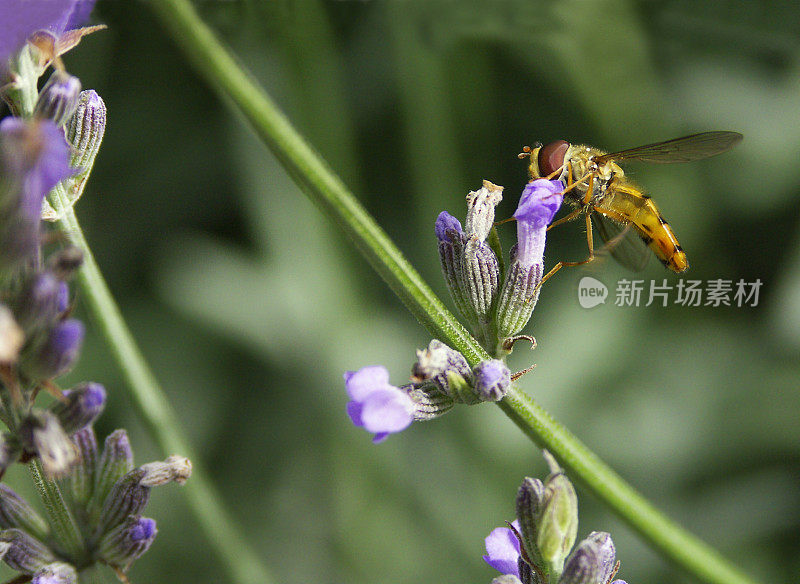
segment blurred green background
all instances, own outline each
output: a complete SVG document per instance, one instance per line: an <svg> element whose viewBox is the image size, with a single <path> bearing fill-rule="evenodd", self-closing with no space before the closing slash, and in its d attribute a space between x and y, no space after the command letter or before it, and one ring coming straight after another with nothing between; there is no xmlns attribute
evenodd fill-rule
<svg viewBox="0 0 800 584"><path fill-rule="evenodd" d="M371 212L439 294L451 305L439 269L432 223L441 209L463 218L465 194L488 179L507 188L497 216L510 216L527 177L516 155L523 145L565 138L611 150L706 130L740 130L746 141L725 156L688 165L631 165L628 170L654 197L674 229L693 266L684 279L763 281L757 307L580 308L575 290L580 276L591 275L612 287L631 274L611 261L564 271L546 285L528 329L540 342L534 353L520 347L510 359L512 370L538 365L521 383L529 393L658 506L765 583L796 582L800 567L800 171L800 9L795 3L694 1L344 2L208 0L195 6ZM515 490L525 475L545 476L541 455L495 407L460 408L436 422L415 425L378 447L346 418L342 371L384 363L398 385L407 379L414 352L430 339L355 252L349 241L310 204L239 118L200 81L142 2L100 1L92 19L109 25L66 57L68 69L103 96L109 109L106 140L78 212L111 288L227 505L278 582L407 583L420 582L489 582L496 574L481 561L484 535L513 515ZM176 486L157 490L148 513L159 521L159 539L130 574L134 582L229 581ZM593 530L611 531L629 584L672 584L691 580L663 561L591 496L580 491L581 538ZM110 390L110 405L99 426L101 436L120 426L130 428L139 463L164 456L145 433L103 341L91 330L84 356L71 378L101 380ZM586 257L580 222L551 231L546 264ZM678 280L653 259L639 279ZM501 229L506 244L514 240L513 224Z"/></svg>

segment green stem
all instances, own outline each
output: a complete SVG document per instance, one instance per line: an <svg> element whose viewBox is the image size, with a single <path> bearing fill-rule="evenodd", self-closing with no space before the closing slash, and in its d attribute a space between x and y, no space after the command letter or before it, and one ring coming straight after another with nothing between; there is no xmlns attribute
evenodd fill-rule
<svg viewBox="0 0 800 584"><path fill-rule="evenodd" d="M50 196L54 208L61 217L60 223L70 242L84 251L84 262L79 274L79 282L84 295L83 299L95 320L126 380L138 409L151 434L166 453L186 456L192 460L195 468L193 476L186 486L189 502L211 545L227 568L232 579L241 584L268 584L272 579L251 546L224 508L216 490L207 479L207 474L182 431L178 418L146 362L123 318L95 260L64 189L59 185Z"/></svg>
<svg viewBox="0 0 800 584"><path fill-rule="evenodd" d="M33 459L29 464L29 469L38 492L44 503L47 515L59 543L64 547L63 551L80 564L86 555L86 551L80 531L66 504L58 486L55 482L45 477L39 459Z"/></svg>
<svg viewBox="0 0 800 584"><path fill-rule="evenodd" d="M243 69L198 16L187 0L161 0L150 5L199 72L220 95L232 102L307 195L348 234L373 267L430 333L462 352L472 365L489 357L486 353L436 297L385 234L361 206L341 181L298 133L270 98ZM516 387L499 406L538 446L546 448L555 455L572 476L603 501L665 556L701 580L714 584L751 584L755 582L713 550L659 512L567 430L554 421L545 411Z"/></svg>

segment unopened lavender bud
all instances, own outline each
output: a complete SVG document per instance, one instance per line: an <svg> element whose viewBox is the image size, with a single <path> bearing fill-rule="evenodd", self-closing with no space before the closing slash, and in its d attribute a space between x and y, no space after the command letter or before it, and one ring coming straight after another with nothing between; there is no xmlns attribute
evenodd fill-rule
<svg viewBox="0 0 800 584"><path fill-rule="evenodd" d="M473 403L477 402L472 391L472 372L467 361L462 354L434 338L426 349L417 351L417 360L412 369L413 380L417 382L431 382L442 392L458 402Z"/></svg>
<svg viewBox="0 0 800 584"><path fill-rule="evenodd" d="M542 568L542 561L537 542L538 532L538 518L541 508L544 495L544 484L538 479L526 477L518 490L516 502L516 516L520 526L519 531L522 538L522 543L529 558L538 567Z"/></svg>
<svg viewBox="0 0 800 584"><path fill-rule="evenodd" d="M61 562L53 562L39 569L33 576L30 584L77 584L78 580L77 574L74 567L69 564Z"/></svg>
<svg viewBox="0 0 800 584"><path fill-rule="evenodd" d="M100 96L93 90L81 91L77 109L65 127L66 138L72 149L71 167L80 169L79 174L72 178L69 184L70 197L74 200L80 197L92 168L103 138L106 126L106 107Z"/></svg>
<svg viewBox="0 0 800 584"><path fill-rule="evenodd" d="M19 324L30 339L45 329L49 330L59 313L60 302L62 298L62 284L52 272L43 272L29 279L25 284L22 292L19 296L15 306L15 313Z"/></svg>
<svg viewBox="0 0 800 584"><path fill-rule="evenodd" d="M0 304L0 365L8 365L16 362L25 339L23 331L15 320L11 311L5 304Z"/></svg>
<svg viewBox="0 0 800 584"><path fill-rule="evenodd" d="M435 231L439 244L439 251L442 268L446 283L453 299L457 309L468 323L472 326L477 326L478 322L477 315L468 299L467 289L464 284L463 263L464 244L466 239L460 221L445 211L438 215L435 226Z"/></svg>
<svg viewBox="0 0 800 584"><path fill-rule="evenodd" d="M192 466L191 462L188 458L176 455L172 455L163 461L153 462L145 464L140 467L144 474L141 480L142 485L150 487L161 486L173 482L183 485L191 475L192 471Z"/></svg>
<svg viewBox="0 0 800 584"><path fill-rule="evenodd" d="M467 299L478 318L478 322L484 325L489 321L494 305L498 289L499 271L499 262L494 252L486 242L476 237L470 237L464 246L462 270Z"/></svg>
<svg viewBox="0 0 800 584"><path fill-rule="evenodd" d="M497 327L500 338L510 337L522 330L529 320L538 298L539 289L543 276L543 258L547 227L563 201L563 182L540 179L528 183L523 192L517 209L513 216L517 222L517 239L516 250L512 252L512 260L498 297L497 312Z"/></svg>
<svg viewBox="0 0 800 584"><path fill-rule="evenodd" d="M414 421L428 421L436 418L450 411L455 406L455 401L449 396L433 385L427 385L421 388L415 388L409 389L409 395L415 404L414 415Z"/></svg>
<svg viewBox="0 0 800 584"><path fill-rule="evenodd" d="M564 568L559 584L606 584L611 576L615 562L615 549L610 534L603 532L592 532L587 538L579 542L565 563Z"/></svg>
<svg viewBox="0 0 800 584"><path fill-rule="evenodd" d="M23 499L9 487L4 484L0 484L0 528L20 528L42 540L46 540L49 533L49 527L46 521Z"/></svg>
<svg viewBox="0 0 800 584"><path fill-rule="evenodd" d="M510 371L504 362L496 359L491 359L479 363L473 370L475 392L482 401L498 401L504 398L511 384L511 375Z"/></svg>
<svg viewBox="0 0 800 584"><path fill-rule="evenodd" d="M47 339L35 354L30 356L24 365L25 373L35 379L52 379L69 371L79 355L83 340L85 330L82 322L76 319L67 319L58 323L51 331Z"/></svg>
<svg viewBox="0 0 800 584"><path fill-rule="evenodd" d="M149 501L151 488L143 485L141 481L145 474L141 468L137 468L118 480L112 487L103 504L98 525L98 532L103 533L119 525L130 515L137 515L143 510Z"/></svg>
<svg viewBox="0 0 800 584"><path fill-rule="evenodd" d="M103 410L106 402L106 392L103 386L97 383L85 383L64 392L65 401L56 402L51 411L57 416L62 427L67 434L71 434L93 422Z"/></svg>
<svg viewBox="0 0 800 584"><path fill-rule="evenodd" d="M41 542L29 534L16 528L0 531L0 543L10 544L6 548L3 561L14 570L28 574L32 574L55 560L53 553Z"/></svg>
<svg viewBox="0 0 800 584"><path fill-rule="evenodd" d="M165 461L148 463L128 473L114 484L104 503L99 522L102 531L107 531L122 522L128 515L136 515L142 511L149 500L151 488L173 482L184 484L191 474L192 467L191 463L187 458L178 456L170 456Z"/></svg>
<svg viewBox="0 0 800 584"><path fill-rule="evenodd" d="M64 431L55 415L48 411L33 410L20 426L20 439L25 450L36 455L40 458L44 472L50 478L60 478L66 476L78 461L78 450Z"/></svg>
<svg viewBox="0 0 800 584"><path fill-rule="evenodd" d="M99 544L99 553L101 558L111 565L126 568L136 559L146 552L157 535L156 522L152 519L139 516L129 516L124 522L104 535Z"/></svg>
<svg viewBox="0 0 800 584"><path fill-rule="evenodd" d="M66 73L56 70L40 92L34 108L34 116L40 119L51 119L58 126L64 125L74 113L78 104L78 100L81 89L81 84L79 79Z"/></svg>
<svg viewBox="0 0 800 584"><path fill-rule="evenodd" d="M86 426L73 434L71 438L78 450L80 460L67 479L72 498L78 505L85 505L90 499L93 493L98 455L98 447L94 429L90 426Z"/></svg>
<svg viewBox="0 0 800 584"><path fill-rule="evenodd" d="M537 546L549 574L557 576L563 571L564 562L576 540L578 523L578 507L577 496L572 484L560 468L555 460L548 452L544 451L545 456L551 468L551 472L544 484L544 493L540 510L537 519Z"/></svg>
<svg viewBox="0 0 800 584"><path fill-rule="evenodd" d="M123 428L115 431L106 438L103 451L98 464L98 472L94 489L93 498L94 506L101 509L104 502L113 485L134 468L133 455L127 433Z"/></svg>
<svg viewBox="0 0 800 584"><path fill-rule="evenodd" d="M477 191L470 192L467 196L467 201L468 209L465 226L465 230L466 236L470 238L474 237L481 241L486 239L494 224L495 208L502 199L503 186L495 185L484 179L482 188Z"/></svg>

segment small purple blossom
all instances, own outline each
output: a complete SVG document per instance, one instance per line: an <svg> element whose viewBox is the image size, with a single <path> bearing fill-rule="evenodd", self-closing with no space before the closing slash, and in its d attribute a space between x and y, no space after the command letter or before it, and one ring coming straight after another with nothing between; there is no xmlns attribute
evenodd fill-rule
<svg viewBox="0 0 800 584"><path fill-rule="evenodd" d="M542 263L547 226L551 221L563 202L563 182L556 180L537 179L528 183L522 193L518 207L513 216L517 221L517 242L516 261L525 266L530 266L536 263Z"/></svg>
<svg viewBox="0 0 800 584"><path fill-rule="evenodd" d="M67 31L78 29L86 23L93 8L96 0L71 0L71 5L64 13L61 18L52 28L55 32L60 33Z"/></svg>
<svg viewBox="0 0 800 584"><path fill-rule="evenodd" d="M399 432L408 427L414 420L415 403L405 390L389 384L389 373L384 366L368 366L355 371L349 371L344 374L346 389L351 400L347 405L347 411L354 425L362 427L374 434L373 442L378 443L386 439L389 434Z"/></svg>
<svg viewBox="0 0 800 584"><path fill-rule="evenodd" d="M513 575L519 578L519 571L518 562L520 555L520 544L515 534L510 528L505 527L501 527L493 530L485 539L486 554L482 557L490 566L503 574L508 574ZM521 529L519 523L516 519L512 524L517 530Z"/></svg>

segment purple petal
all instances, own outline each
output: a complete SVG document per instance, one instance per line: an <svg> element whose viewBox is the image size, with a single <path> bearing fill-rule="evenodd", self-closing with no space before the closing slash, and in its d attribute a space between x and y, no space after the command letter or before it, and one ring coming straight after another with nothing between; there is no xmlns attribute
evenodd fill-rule
<svg viewBox="0 0 800 584"><path fill-rule="evenodd" d="M519 542L511 529L501 527L493 530L485 539L485 543L487 554L482 557L489 565L503 574L510 574L519 577L518 565L518 561L520 554L520 547ZM518 521L511 523L518 528Z"/></svg>
<svg viewBox="0 0 800 584"><path fill-rule="evenodd" d="M447 233L450 230L454 231L458 233L463 233L462 226L458 219L454 217L445 211L442 211L437 218L435 225L435 233L439 241L445 241L449 240Z"/></svg>
<svg viewBox="0 0 800 584"><path fill-rule="evenodd" d="M358 427L363 427L362 413L363 407L361 403L353 401L349 401L347 405L347 412L350 417L353 424Z"/></svg>
<svg viewBox="0 0 800 584"><path fill-rule="evenodd" d="M71 0L72 7L65 13L59 22L54 26L54 30L60 33L65 31L74 30L80 27L87 22L96 0Z"/></svg>
<svg viewBox="0 0 800 584"><path fill-rule="evenodd" d="M7 59L15 52L23 46L27 38L36 31L58 26L59 22L64 21L72 10L76 0L0 0L0 13L2 17L0 21L0 71L5 68Z"/></svg>
<svg viewBox="0 0 800 584"><path fill-rule="evenodd" d="M373 393L364 401L361 416L365 429L374 433L386 432L393 433L401 431L406 428L414 421L414 403L406 392L398 388L390 387L385 390Z"/></svg>
<svg viewBox="0 0 800 584"><path fill-rule="evenodd" d="M382 390L389 386L389 374L387 369L382 366L368 366L362 368L355 372L349 371L344 374L345 383L348 394L352 400L362 402L373 392L377 390Z"/></svg>
<svg viewBox="0 0 800 584"><path fill-rule="evenodd" d="M564 196L560 194L564 188L563 183L557 180L551 181L544 179L538 179L528 183L522 193L518 207L514 214L517 221L523 221L528 223L534 228L540 228L545 227L552 221L553 217L560 207Z"/></svg>

